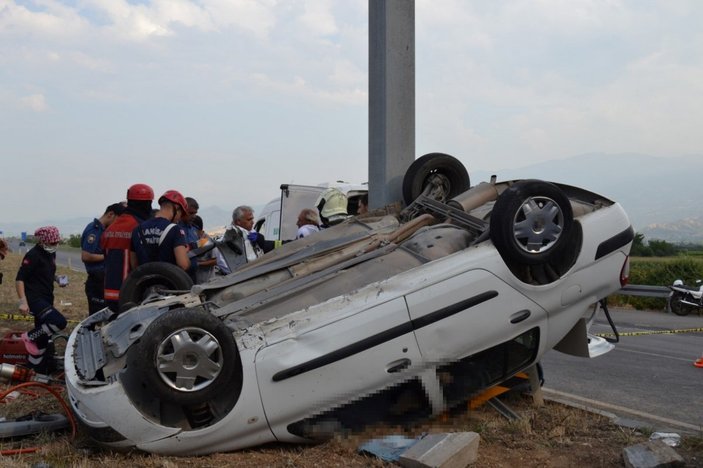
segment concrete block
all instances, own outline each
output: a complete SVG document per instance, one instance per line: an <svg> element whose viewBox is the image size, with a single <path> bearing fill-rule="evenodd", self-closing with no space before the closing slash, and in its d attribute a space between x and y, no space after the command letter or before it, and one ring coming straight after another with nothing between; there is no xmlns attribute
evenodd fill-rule
<svg viewBox="0 0 703 468"><path fill-rule="evenodd" d="M632 446L623 449L623 456L626 468L658 468L679 467L684 466L684 459L671 447L660 440L652 440Z"/></svg>
<svg viewBox="0 0 703 468"><path fill-rule="evenodd" d="M474 432L430 434L423 438L401 454L398 463L402 466L408 468L463 468L477 461L480 436Z"/></svg>

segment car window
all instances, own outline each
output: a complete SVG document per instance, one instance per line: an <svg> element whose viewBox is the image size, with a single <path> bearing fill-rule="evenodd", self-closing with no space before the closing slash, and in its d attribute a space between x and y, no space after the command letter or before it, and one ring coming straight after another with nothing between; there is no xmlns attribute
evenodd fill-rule
<svg viewBox="0 0 703 468"><path fill-rule="evenodd" d="M446 402L449 407L466 400L466 396L476 392L482 388L486 388L502 381L516 372L527 367L536 357L539 345L539 328L533 328L511 340L505 342L481 352L437 368Z"/></svg>

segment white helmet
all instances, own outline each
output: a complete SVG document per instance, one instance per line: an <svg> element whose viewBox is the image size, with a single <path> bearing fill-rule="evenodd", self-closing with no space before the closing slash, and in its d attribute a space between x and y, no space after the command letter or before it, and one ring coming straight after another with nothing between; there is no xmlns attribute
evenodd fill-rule
<svg viewBox="0 0 703 468"><path fill-rule="evenodd" d="M320 212L321 216L328 219L335 216L347 216L347 196L337 188L327 188L318 198L315 205Z"/></svg>
<svg viewBox="0 0 703 468"><path fill-rule="evenodd" d="M673 286L683 286L684 284L682 280L678 279L673 282Z"/></svg>

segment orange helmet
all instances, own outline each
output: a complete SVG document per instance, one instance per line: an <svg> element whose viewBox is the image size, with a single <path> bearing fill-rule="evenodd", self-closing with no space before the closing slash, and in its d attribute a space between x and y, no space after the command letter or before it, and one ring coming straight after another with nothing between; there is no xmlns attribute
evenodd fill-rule
<svg viewBox="0 0 703 468"><path fill-rule="evenodd" d="M127 194L127 199L129 200L152 201L154 198L154 193L152 188L148 185L139 183L133 185L128 189Z"/></svg>
<svg viewBox="0 0 703 468"><path fill-rule="evenodd" d="M187 216L188 211L187 210L188 206L186 201L183 195L179 192L175 190L168 190L158 199L159 205L164 200L171 202L178 205L182 208L184 216Z"/></svg>

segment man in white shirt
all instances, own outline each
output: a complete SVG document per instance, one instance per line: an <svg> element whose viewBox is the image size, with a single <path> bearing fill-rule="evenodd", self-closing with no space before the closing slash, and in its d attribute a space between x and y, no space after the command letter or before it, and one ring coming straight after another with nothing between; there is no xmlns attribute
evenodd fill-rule
<svg viewBox="0 0 703 468"><path fill-rule="evenodd" d="M299 214L297 222L298 229L296 239L304 238L315 232L319 232L319 226L320 222L317 210L309 208L304 208Z"/></svg>
<svg viewBox="0 0 703 468"><path fill-rule="evenodd" d="M244 240L244 246L246 253L247 262L253 261L264 253L263 249L255 242L257 238L256 233L252 231L255 219L253 210L250 206L242 205L234 209L232 217L232 227L240 231Z"/></svg>

